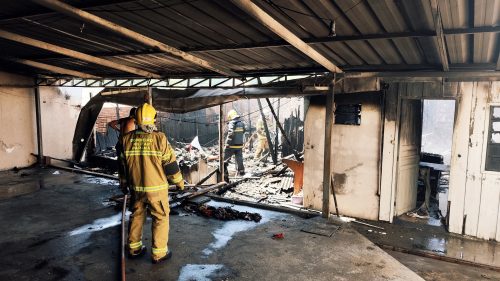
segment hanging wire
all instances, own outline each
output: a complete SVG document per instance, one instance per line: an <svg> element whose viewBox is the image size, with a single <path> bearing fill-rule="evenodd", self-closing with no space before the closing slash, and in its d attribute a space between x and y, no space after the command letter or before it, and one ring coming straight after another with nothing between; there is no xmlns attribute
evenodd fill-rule
<svg viewBox="0 0 500 281"><path fill-rule="evenodd" d="M340 17L347 14L348 12L356 7L360 4L366 0L361 0L356 3L355 4L344 11L341 12L344 13L340 15L332 19L333 18L324 18L319 16L315 14L310 14L300 11L289 8L275 3L271 0L265 0L269 3L268 4L276 8L282 12L282 13L286 14L285 10L286 11L287 11L305 16L328 22L328 28L329 32L328 37L332 37L336 36L336 20Z"/></svg>
<svg viewBox="0 0 500 281"><path fill-rule="evenodd" d="M167 116L168 117L162 117L162 118L183 123L188 123L204 125L211 125L218 124L218 121L210 122L202 122L187 120L183 120L181 115L181 119L172 118ZM260 109L253 111L244 115L240 115L241 118L249 116L256 113L260 111ZM291 100L288 101L280 104L279 108L281 108L291 102ZM269 108L269 105L267 105L262 107L265 109ZM271 103L274 105L278 102L277 101L275 101Z"/></svg>
<svg viewBox="0 0 500 281"><path fill-rule="evenodd" d="M271 6L275 6L279 9L288 11L310 17L318 19L327 21L332 22L339 18L341 15L334 18L333 19L329 18L324 18L317 15L310 14L299 11L274 3L273 0L267 0L267 1ZM356 7L360 4L366 0L359 0L359 1L345 11L342 11L343 14L347 14L348 12Z"/></svg>

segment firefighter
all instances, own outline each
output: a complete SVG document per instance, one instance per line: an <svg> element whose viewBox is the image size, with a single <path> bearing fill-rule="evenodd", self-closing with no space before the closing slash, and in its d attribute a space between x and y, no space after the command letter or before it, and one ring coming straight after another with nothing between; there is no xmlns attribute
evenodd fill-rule
<svg viewBox="0 0 500 281"><path fill-rule="evenodd" d="M120 156L122 146L121 142L121 138L126 134L136 129L135 119L135 115L137 108L133 107L130 111L128 117L124 118L117 119L110 122L108 124L111 128L119 132L118 141L115 147L116 151L116 155ZM125 168L120 161L118 164L118 171L119 175L125 174Z"/></svg>
<svg viewBox="0 0 500 281"><path fill-rule="evenodd" d="M133 107L130 111L128 117L122 118L109 122L108 125L109 126L120 133L119 138L119 139L124 135L129 132L135 130L135 126L136 126L134 117L136 112L137 108Z"/></svg>
<svg viewBox="0 0 500 281"><path fill-rule="evenodd" d="M267 153L269 152L269 144L266 136L263 119L259 119L256 126L256 130L257 140L258 144L254 155L254 159L263 161L263 159L259 159L262 157Z"/></svg>
<svg viewBox="0 0 500 281"><path fill-rule="evenodd" d="M140 257L146 253L146 248L142 243L142 230L146 217L146 208L149 208L153 220L152 225L152 260L154 264L167 260L173 255L168 248L169 221L168 182L176 185L180 190L184 190L184 182L176 160L176 156L165 135L157 130L155 126L156 110L150 105L145 103L136 110L136 122L139 128L124 135L121 141L123 148L120 158L126 168L126 176L120 178L120 184L125 194L129 187L132 194L128 244L130 258Z"/></svg>
<svg viewBox="0 0 500 281"><path fill-rule="evenodd" d="M234 155L237 166L238 175L242 176L245 174L243 160L243 156L242 152L244 141L245 125L240 119L240 115L233 109L229 111L227 118L228 120L228 130L227 137L225 142L224 159L225 163L229 159Z"/></svg>

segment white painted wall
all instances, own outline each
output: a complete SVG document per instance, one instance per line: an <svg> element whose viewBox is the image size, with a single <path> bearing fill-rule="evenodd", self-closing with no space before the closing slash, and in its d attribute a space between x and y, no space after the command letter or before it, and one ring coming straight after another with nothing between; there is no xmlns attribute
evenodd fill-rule
<svg viewBox="0 0 500 281"><path fill-rule="evenodd" d="M303 203L305 207L321 210L322 208L322 199L323 193L322 189L323 167L323 161L325 121L325 104L311 103L306 113L304 128L304 172L303 195L304 196Z"/></svg>
<svg viewBox="0 0 500 281"><path fill-rule="evenodd" d="M23 167L28 166L36 162L36 158L30 154L37 152L36 141L35 111L34 92L32 88L21 88L13 86L14 87L0 87L0 170L10 169L14 167ZM33 80L27 77L1 72L0 73L0 84L21 84L28 85L33 83Z"/></svg>
<svg viewBox="0 0 500 281"><path fill-rule="evenodd" d="M366 94L347 94L335 96L335 103L362 104L361 121L360 126L334 124L332 134L332 155L331 162L334 178L334 184L340 213L344 215L359 218L374 220L378 219L379 198L378 194L380 147L381 119L380 96L372 93ZM325 110L324 105L311 103L306 116L305 131L304 205L321 211L322 205L322 181L317 179L322 179L324 136ZM330 209L333 213L335 208L333 196L330 200Z"/></svg>
<svg viewBox="0 0 500 281"><path fill-rule="evenodd" d="M62 89L54 87L40 87L42 120L43 142L44 155L62 159L72 159L72 141L76 124L81 108L82 97L81 92L75 91L67 91L67 89Z"/></svg>
<svg viewBox="0 0 500 281"><path fill-rule="evenodd" d="M38 154L37 145L35 103L34 88L20 87L15 85L30 85L34 82L32 78L0 72L0 84L5 85L13 84L11 87L0 86L0 170L5 170L17 167L26 167L36 163L36 158L30 154ZM72 155L72 140L77 119L80 111L81 95L77 94L67 94L57 88L47 87L40 87L42 119L42 130L44 154L53 157L70 159Z"/></svg>
<svg viewBox="0 0 500 281"><path fill-rule="evenodd" d="M488 131L490 105L500 104L500 82L471 82L459 84L460 96L458 102L459 115L456 122L452 155L450 177L450 224L449 228L451 232L460 233L481 238L500 241L500 172L492 172L484 170L486 147L486 139Z"/></svg>

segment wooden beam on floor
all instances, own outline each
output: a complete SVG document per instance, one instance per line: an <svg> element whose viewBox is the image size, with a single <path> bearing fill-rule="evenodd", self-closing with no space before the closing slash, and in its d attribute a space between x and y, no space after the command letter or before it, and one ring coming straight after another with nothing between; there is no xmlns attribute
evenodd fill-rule
<svg viewBox="0 0 500 281"><path fill-rule="evenodd" d="M289 30L250 0L231 0L231 2L250 15L262 24L292 45L307 56L333 73L340 73L342 70L311 46L310 46Z"/></svg>
<svg viewBox="0 0 500 281"><path fill-rule="evenodd" d="M76 19L85 21L114 32L151 47L183 60L226 76L233 77L237 77L240 75L226 67L210 62L183 51L137 32L80 9L69 5L58 0L32 0L35 2L43 6L54 10Z"/></svg>
<svg viewBox="0 0 500 281"><path fill-rule="evenodd" d="M0 29L0 38L6 39L48 51L61 54L66 56L71 57L88 62L111 68L143 77L156 78L162 78L158 74L122 64L109 60L96 57L80 52L56 45L10 32L5 30Z"/></svg>
<svg viewBox="0 0 500 281"><path fill-rule="evenodd" d="M60 74L69 75L74 77L90 79L98 79L102 77L95 76L87 73L68 69L60 67L39 62L34 61L32 60L12 58L2 58L2 59L16 63L17 63L30 66L36 68L51 71L49 72Z"/></svg>

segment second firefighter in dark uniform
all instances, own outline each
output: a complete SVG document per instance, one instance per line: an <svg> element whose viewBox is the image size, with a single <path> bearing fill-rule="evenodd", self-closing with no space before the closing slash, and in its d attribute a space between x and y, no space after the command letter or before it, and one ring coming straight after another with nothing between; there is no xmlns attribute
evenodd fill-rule
<svg viewBox="0 0 500 281"><path fill-rule="evenodd" d="M227 137L225 143L224 157L225 163L229 159L234 155L237 167L238 175L244 175L245 173L243 161L243 156L242 151L244 143L245 124L240 120L240 117L237 112L233 108L228 114L228 130Z"/></svg>

